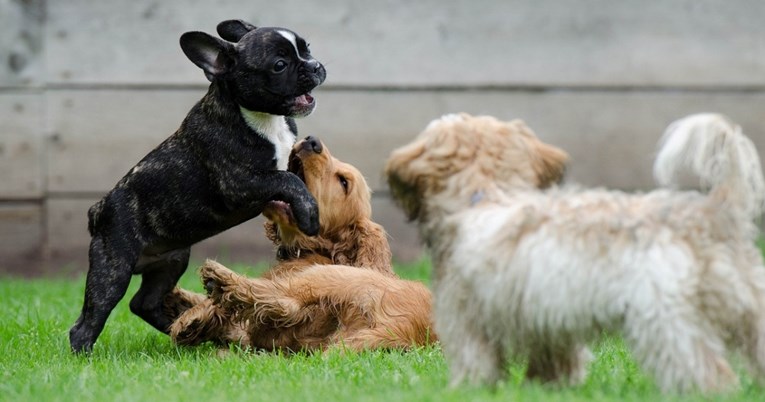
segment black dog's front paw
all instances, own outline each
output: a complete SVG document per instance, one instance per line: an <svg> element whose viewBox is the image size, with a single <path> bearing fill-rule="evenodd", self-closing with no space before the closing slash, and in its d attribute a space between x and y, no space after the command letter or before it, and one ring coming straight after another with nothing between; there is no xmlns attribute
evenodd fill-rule
<svg viewBox="0 0 765 402"><path fill-rule="evenodd" d="M320 225L319 220L319 211L316 202L313 198L304 200L300 205L293 205L293 212L298 229L303 233L309 236L315 236L319 234Z"/></svg>
<svg viewBox="0 0 765 402"><path fill-rule="evenodd" d="M73 353L78 354L83 354L88 355L92 353L94 343L96 337L86 328L82 324L78 319L78 322L71 328L69 333L70 337L70 346Z"/></svg>

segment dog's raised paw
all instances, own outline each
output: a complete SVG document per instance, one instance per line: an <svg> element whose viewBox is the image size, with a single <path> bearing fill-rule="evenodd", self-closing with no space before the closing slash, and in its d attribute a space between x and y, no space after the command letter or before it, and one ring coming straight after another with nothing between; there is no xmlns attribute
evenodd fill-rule
<svg viewBox="0 0 765 402"><path fill-rule="evenodd" d="M228 287L226 283L214 278L203 278L203 284L208 298L212 300L214 305L215 304L219 303L224 294L228 291Z"/></svg>
<svg viewBox="0 0 765 402"><path fill-rule="evenodd" d="M211 260L207 260L204 265L199 268L199 276L209 295L210 291L209 285L211 282L215 283L219 283L227 278L227 274L232 272L222 265L216 262Z"/></svg>
<svg viewBox="0 0 765 402"><path fill-rule="evenodd" d="M212 295L214 291L218 286L217 282L214 280L209 278L205 280L204 286L208 296Z"/></svg>

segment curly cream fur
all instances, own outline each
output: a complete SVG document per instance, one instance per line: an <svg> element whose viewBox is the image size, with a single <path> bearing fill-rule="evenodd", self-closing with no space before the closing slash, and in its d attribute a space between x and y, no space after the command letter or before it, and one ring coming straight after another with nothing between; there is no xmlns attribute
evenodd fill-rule
<svg viewBox="0 0 765 402"><path fill-rule="evenodd" d="M659 387L667 391L716 391L734 388L738 382L724 355L726 348L739 348L751 361L758 379L765 379L765 266L752 238L756 230L748 207L764 196L751 190L762 188L761 176L735 167L762 170L752 157L743 165L725 157L734 153L724 146L710 155L726 166L728 176L706 177L711 195L662 189L646 194L629 194L617 191L550 186L563 174L566 156L563 151L541 142L522 121L502 122L489 116L452 115L433 122L410 144L392 152L385 169L393 196L408 216L417 221L422 237L432 253L434 268L434 312L436 329L450 367L452 383L493 383L505 376L504 363L512 356L528 358L527 378L558 383L576 383L584 378L590 353L585 345L606 330L621 332L640 365L654 376ZM752 185L728 188L725 198L716 196L731 178L746 178ZM748 141L727 141L746 148L738 154L753 154ZM683 166L671 158L659 162L667 166ZM707 135L718 135L720 130L706 130Z"/></svg>

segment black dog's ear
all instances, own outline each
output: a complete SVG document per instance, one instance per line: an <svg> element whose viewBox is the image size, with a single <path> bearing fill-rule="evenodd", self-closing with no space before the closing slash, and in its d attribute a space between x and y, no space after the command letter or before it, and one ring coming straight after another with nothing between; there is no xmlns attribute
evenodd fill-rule
<svg viewBox="0 0 765 402"><path fill-rule="evenodd" d="M242 20L227 20L217 24L217 31L221 38L231 42L238 42L245 34L257 28L255 26Z"/></svg>
<svg viewBox="0 0 765 402"><path fill-rule="evenodd" d="M182 35L180 39L180 44L183 51L186 55L194 64L203 69L208 80L212 81L214 78L226 73L233 67L235 62L234 55L235 50L231 43L221 40L203 32L187 32Z"/></svg>

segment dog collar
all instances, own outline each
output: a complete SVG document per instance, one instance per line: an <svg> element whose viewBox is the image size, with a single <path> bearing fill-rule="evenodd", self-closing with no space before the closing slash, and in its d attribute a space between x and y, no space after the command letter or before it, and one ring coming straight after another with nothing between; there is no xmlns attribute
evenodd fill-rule
<svg viewBox="0 0 765 402"><path fill-rule="evenodd" d="M472 194L470 202L470 206L474 206L478 203L482 201L484 197L484 193L483 190L477 190Z"/></svg>
<svg viewBox="0 0 765 402"><path fill-rule="evenodd" d="M289 249L285 247L278 247L276 255L276 259L280 261L285 261L302 258L300 257L315 253L311 250L305 249Z"/></svg>

